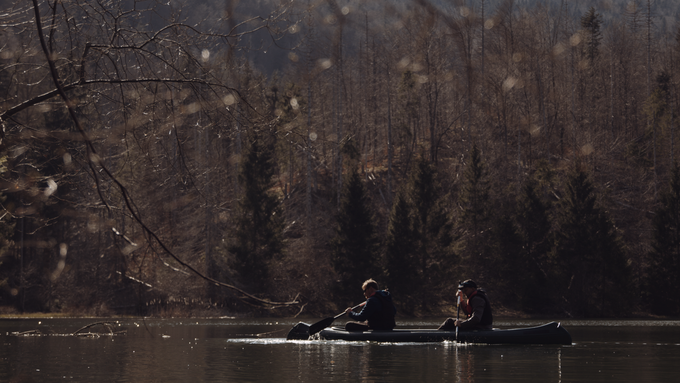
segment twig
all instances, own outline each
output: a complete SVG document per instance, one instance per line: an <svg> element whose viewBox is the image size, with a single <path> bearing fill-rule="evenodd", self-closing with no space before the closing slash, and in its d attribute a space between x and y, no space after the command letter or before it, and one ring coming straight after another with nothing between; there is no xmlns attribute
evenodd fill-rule
<svg viewBox="0 0 680 383"><path fill-rule="evenodd" d="M264 336L273 334L282 332L288 330L286 329L279 329L281 330L276 330L268 332L260 333L255 334L256 337L262 337Z"/></svg>
<svg viewBox="0 0 680 383"><path fill-rule="evenodd" d="M97 325L101 325L105 327L109 332L109 334L113 335L114 333L112 329L112 323L108 322L96 322L87 325L79 329L70 335L76 335L82 331L86 329Z"/></svg>
<svg viewBox="0 0 680 383"><path fill-rule="evenodd" d="M167 254L181 265L203 279L218 286L229 288L258 303L260 307L270 307L299 305L299 301L283 302L275 302L255 296L235 286L214 279L205 275L181 259L171 251L154 231L145 224L139 212L135 207L128 190L103 163L93 143L77 117L73 102L68 97L60 78L52 53L45 40L39 9L38 0L33 0L37 32L41 46L49 67L51 75L58 93L65 105L70 117L81 136L88 150L88 163L93 175L97 191L101 200L110 212L111 207L102 193L99 177L95 167L98 166L111 181L116 185L122 196L125 205L133 218L140 226Z"/></svg>
<svg viewBox="0 0 680 383"><path fill-rule="evenodd" d="M296 314L292 317L295 318L299 316L303 311L307 304L306 302L305 304L303 304L300 308L300 309L297 314Z"/></svg>

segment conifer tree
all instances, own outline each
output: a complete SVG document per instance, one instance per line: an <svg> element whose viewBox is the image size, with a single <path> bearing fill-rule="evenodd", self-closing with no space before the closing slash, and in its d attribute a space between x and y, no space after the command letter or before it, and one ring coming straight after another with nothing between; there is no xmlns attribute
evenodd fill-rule
<svg viewBox="0 0 680 383"><path fill-rule="evenodd" d="M486 270L486 275L488 280L492 281L492 286L488 292L493 292L494 300L510 302L515 305L521 302L522 298L522 286L526 281L527 276L526 269L522 267L522 260L521 256L522 244L521 240L512 218L509 212L498 211L492 222L490 243L489 250L490 255Z"/></svg>
<svg viewBox="0 0 680 383"><path fill-rule="evenodd" d="M516 228L521 245L518 256L518 261L515 266L520 267L521 273L514 273L516 290L518 294L519 302L523 309L530 311L544 309L549 295L547 291L548 283L548 257L550 250L550 236L551 222L549 214L550 203L541 198L537 190L537 183L534 179L530 179L522 186L522 192L517 201Z"/></svg>
<svg viewBox="0 0 680 383"><path fill-rule="evenodd" d="M461 237L461 246L464 250L463 260L469 268L466 273L482 281L485 276L486 268L490 267L489 263L491 251L490 246L491 223L490 218L490 188L486 166L482 161L480 152L475 143L472 148L469 161L464 173L464 181L459 198L460 217L457 223Z"/></svg>
<svg viewBox="0 0 680 383"><path fill-rule="evenodd" d="M680 298L675 292L680 291L680 169L676 164L672 171L669 188L661 197L661 205L657 210L652 222L654 231L652 245L652 249L650 253L650 266L645 290L649 296L644 297L649 303L650 309L653 313L661 315L680 315Z"/></svg>
<svg viewBox="0 0 680 383"><path fill-rule="evenodd" d="M399 302L409 305L409 295L417 285L419 277L416 257L417 247L417 234L411 214L412 208L404 191L400 191L395 198L389 218L385 250L385 261L386 281L396 295L400 297Z"/></svg>
<svg viewBox="0 0 680 383"><path fill-rule="evenodd" d="M438 182L436 170L433 164L426 160L423 154L416 159L410 175L408 187L409 198L413 208L412 214L417 241L416 245L418 268L421 277L419 287L430 289L435 289L453 263L452 240L452 225L449 216L445 197Z"/></svg>
<svg viewBox="0 0 680 383"><path fill-rule="evenodd" d="M446 204L446 198L437 180L435 167L421 155L416 159L409 175L409 181L397 196L390 217L386 250L386 268L391 282L401 301L412 308L411 302L416 299L421 306L427 307L431 300L440 299L430 291L440 289L451 282L446 279L447 274L456 263L455 255L452 249L452 225Z"/></svg>
<svg viewBox="0 0 680 383"><path fill-rule="evenodd" d="M283 216L279 198L269 190L274 186L274 177L276 170L276 165L274 160L275 146L275 140L271 137L259 134L254 134L244 154L239 172L239 183L243 192L238 204L238 212L236 217L233 238L229 246L229 252L233 255L231 266L237 274L237 278L245 285L255 289L266 290L268 274L269 261L283 252Z"/></svg>
<svg viewBox="0 0 680 383"><path fill-rule="evenodd" d="M332 262L340 283L336 292L341 299L348 299L356 294L353 290L349 290L346 286L354 286L375 275L378 270L378 261L377 252L379 243L377 238L373 215L361 177L356 167L352 167L351 171L344 183L337 219L336 233L331 243L332 247Z"/></svg>
<svg viewBox="0 0 680 383"><path fill-rule="evenodd" d="M555 289L560 293L566 304L566 310L570 310L572 315L595 316L608 315L625 310L625 299L628 292L629 271L623 247L613 224L605 211L598 206L596 191L587 171L577 164L568 176L563 196L556 207L556 228L554 246L552 256L555 263L552 269L556 285Z"/></svg>

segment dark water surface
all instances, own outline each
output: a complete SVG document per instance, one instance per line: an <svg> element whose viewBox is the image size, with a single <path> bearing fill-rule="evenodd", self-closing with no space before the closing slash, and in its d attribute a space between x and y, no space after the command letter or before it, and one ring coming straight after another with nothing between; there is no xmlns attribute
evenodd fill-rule
<svg viewBox="0 0 680 383"><path fill-rule="evenodd" d="M312 382L333 381L382 382L680 382L680 321L616 321L606 320L584 321L560 321L574 338L571 346L466 345L453 342L396 344L328 341L285 341L286 332L299 320L185 319L139 319L107 319L117 323L116 330L128 330L125 336L80 337L68 335L87 325L104 319L0 319L0 382ZM538 325L549 321L497 320L494 326L504 328ZM443 317L428 321L400 321L399 327L436 327ZM18 336L13 333L39 329L46 336Z"/></svg>

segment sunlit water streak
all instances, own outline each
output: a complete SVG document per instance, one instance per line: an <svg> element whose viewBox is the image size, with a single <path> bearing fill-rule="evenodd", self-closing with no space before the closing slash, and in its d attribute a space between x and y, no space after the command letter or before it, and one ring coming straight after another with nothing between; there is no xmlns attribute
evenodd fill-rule
<svg viewBox="0 0 680 383"><path fill-rule="evenodd" d="M0 361L0 382L16 379L38 382L62 381L133 382L223 382L227 381L276 382L362 381L367 382L549 382L667 382L676 380L680 358L680 320L561 320L562 325L571 333L574 343L567 346L478 345L450 342L428 343L390 343L317 340L287 341L284 337L297 320L215 318L211 319L170 319L158 320L146 318L116 319L118 328L127 329L127 335L116 337L85 338L70 336L78 328L103 319L43 319L0 320ZM446 318L399 321L399 328L434 328ZM548 321L498 319L495 326L500 328L534 326ZM50 336L14 336L10 333L39 329ZM318 319L304 320L312 324Z"/></svg>

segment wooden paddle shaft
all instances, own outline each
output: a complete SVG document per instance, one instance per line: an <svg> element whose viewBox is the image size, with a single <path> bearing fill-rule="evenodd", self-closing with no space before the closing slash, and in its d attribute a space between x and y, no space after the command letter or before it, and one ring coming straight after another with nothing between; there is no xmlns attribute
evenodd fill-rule
<svg viewBox="0 0 680 383"><path fill-rule="evenodd" d="M456 321L460 320L459 319L460 307L461 297L462 296L458 295L457 300L457 316ZM459 329L457 325L456 324L455 331L456 340L458 340L458 331Z"/></svg>

